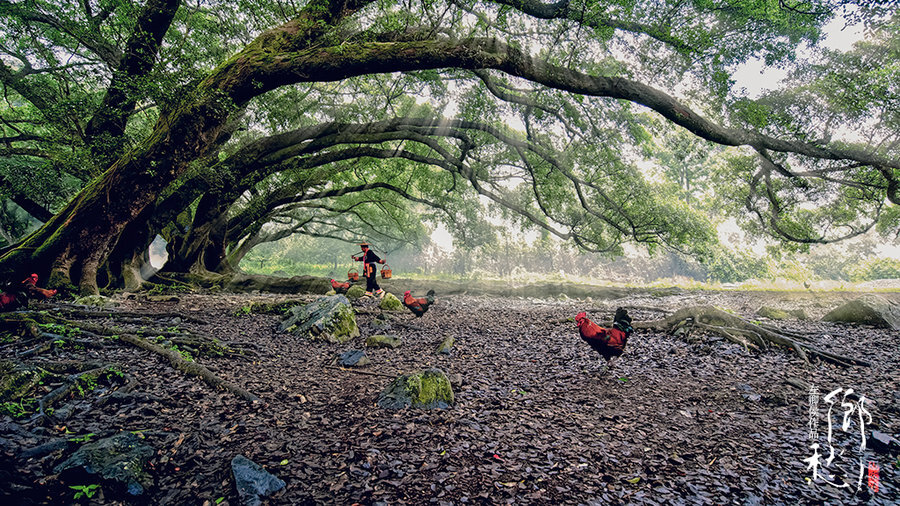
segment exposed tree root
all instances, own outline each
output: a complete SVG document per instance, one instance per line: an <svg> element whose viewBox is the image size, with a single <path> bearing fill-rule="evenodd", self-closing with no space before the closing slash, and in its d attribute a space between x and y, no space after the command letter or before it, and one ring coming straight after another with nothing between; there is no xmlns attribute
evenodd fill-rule
<svg viewBox="0 0 900 506"><path fill-rule="evenodd" d="M181 313L147 313L128 311L119 311L101 310L93 311L70 305L57 305L54 309L70 317L79 318L109 318L113 319L122 318L139 318L162 319L170 319L179 318L182 322L201 324L205 325L209 323L204 320Z"/></svg>
<svg viewBox="0 0 900 506"><path fill-rule="evenodd" d="M119 338L123 341L159 355L166 358L174 368L186 374L199 377L204 380L207 384L215 388L219 387L234 394L239 397L250 402L257 402L261 400L258 397L238 386L224 380L213 373L205 367L194 362L188 362L176 351L159 346L135 335L131 334L122 334Z"/></svg>
<svg viewBox="0 0 900 506"><path fill-rule="evenodd" d="M793 350L805 363L809 364L809 356L813 356L828 362L843 366L857 365L870 366L868 362L823 350L798 341L809 341L808 336L783 331L774 327L757 325L745 319L710 306L696 306L680 309L664 319L644 322L634 322L632 327L656 329L672 333L679 328L687 326L699 328L716 334L747 348L766 349L771 345L782 346Z"/></svg>
<svg viewBox="0 0 900 506"><path fill-rule="evenodd" d="M95 368L71 375L67 378L64 384L58 387L42 397L38 402L38 411L34 417L41 417L46 421L50 421L46 411L50 408L57 402L77 390L81 382L94 382L105 373L111 371L114 366L110 365Z"/></svg>

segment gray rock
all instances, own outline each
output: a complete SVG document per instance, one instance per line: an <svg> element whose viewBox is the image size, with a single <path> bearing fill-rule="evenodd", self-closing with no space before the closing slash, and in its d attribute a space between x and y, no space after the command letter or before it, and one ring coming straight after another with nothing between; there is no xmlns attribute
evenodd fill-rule
<svg viewBox="0 0 900 506"><path fill-rule="evenodd" d="M139 495L143 493L145 487L152 483L146 468L149 459L156 453L155 449L141 442L136 435L130 432L122 432L114 436L102 439L95 442L85 444L54 469L55 473L70 472L81 469L90 474L96 474L103 478L123 484L128 493L132 495Z"/></svg>
<svg viewBox="0 0 900 506"><path fill-rule="evenodd" d="M446 375L440 369L428 369L417 373L399 376L381 392L377 401L377 405L382 408L395 410L410 407L424 409L445 409L454 403L454 396L452 387Z"/></svg>
<svg viewBox="0 0 900 506"><path fill-rule="evenodd" d="M875 430L873 430L870 437L867 441L867 446L877 453L884 454L900 452L900 441L890 436L889 434Z"/></svg>
<svg viewBox="0 0 900 506"><path fill-rule="evenodd" d="M900 305L880 295L865 295L833 310L823 317L823 321L856 323L900 330Z"/></svg>
<svg viewBox="0 0 900 506"><path fill-rule="evenodd" d="M245 506L257 506L261 504L261 497L267 496L284 488L285 482L270 473L254 462L242 455L237 455L232 459L231 464L236 486L240 499L241 504Z"/></svg>
<svg viewBox="0 0 900 506"><path fill-rule="evenodd" d="M310 304L291 308L288 317L281 323L280 330L290 332L316 340L324 340L332 342L342 342L360 335L355 316L348 299L343 294L320 298Z"/></svg>
<svg viewBox="0 0 900 506"><path fill-rule="evenodd" d="M364 350L350 350L343 353L338 356L338 364L343 367L355 367L364 366L371 363Z"/></svg>

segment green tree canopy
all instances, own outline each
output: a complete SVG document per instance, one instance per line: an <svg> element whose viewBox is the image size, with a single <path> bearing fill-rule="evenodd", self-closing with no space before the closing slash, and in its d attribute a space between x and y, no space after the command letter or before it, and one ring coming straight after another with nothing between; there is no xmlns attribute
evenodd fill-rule
<svg viewBox="0 0 900 506"><path fill-rule="evenodd" d="M0 113L5 148L0 169L7 196L46 224L0 259L5 272L45 269L57 283L72 282L96 292L98 276L129 284L128 265L157 232L169 238L178 269L227 271L251 244L286 232L351 239L372 234L399 242L415 237L424 221L442 221L463 238L475 239L484 226L480 203L488 203L514 222L572 241L585 250L617 253L626 241L705 254L714 240L710 219L641 169L641 159L665 143L654 138L684 139L665 148L684 170L693 161L685 150L701 151L687 136L732 149L729 165L717 169L718 192L739 215L751 211L759 230L799 244L836 240L876 226L895 227L899 163L895 143L843 134L849 127L873 121L859 109L896 103L862 83L882 78L886 90L895 84L864 63L887 58L896 37L892 2L748 0L559 1L512 0L399 3L363 0L291 2L206 2L194 5L168 0L64 3L1 1L0 78L6 94ZM732 93L735 66L754 58L774 66L795 64L817 79L802 79L790 91L753 102ZM827 21L848 11L880 32L868 48L859 45L856 56L814 51ZM835 74L814 73L815 62L795 62L800 45L809 46ZM26 167L45 172L39 193L15 178ZM841 78L855 81L860 91L840 90ZM53 174L68 187L52 188Z"/></svg>

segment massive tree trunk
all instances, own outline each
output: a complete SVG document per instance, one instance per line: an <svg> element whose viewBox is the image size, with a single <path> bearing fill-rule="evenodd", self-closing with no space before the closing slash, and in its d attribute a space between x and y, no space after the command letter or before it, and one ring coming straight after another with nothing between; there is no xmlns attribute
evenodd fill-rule
<svg viewBox="0 0 900 506"><path fill-rule="evenodd" d="M358 7L343 4L333 5L326 2L311 2L299 18L261 35L242 52L215 71L177 108L161 117L143 145L124 155L105 172L86 187L61 211L15 249L0 258L0 272L7 275L18 274L27 270L50 273L50 286L61 286L76 281L81 292L98 293L97 272L115 245L120 234L146 207L156 201L162 190L186 170L190 162L208 154L224 128L229 115L255 96L265 91L258 87L258 79L267 80L266 71L273 57L305 47L336 20ZM273 88L299 79L273 75Z"/></svg>

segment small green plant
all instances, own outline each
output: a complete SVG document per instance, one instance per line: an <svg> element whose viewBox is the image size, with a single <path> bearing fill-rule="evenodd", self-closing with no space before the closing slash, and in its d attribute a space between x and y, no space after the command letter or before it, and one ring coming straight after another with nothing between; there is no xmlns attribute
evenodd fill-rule
<svg viewBox="0 0 900 506"><path fill-rule="evenodd" d="M223 502L225 499L225 497L223 496L221 497L220 497L215 500L215 504L219 504Z"/></svg>
<svg viewBox="0 0 900 506"><path fill-rule="evenodd" d="M177 345L172 345L172 350L179 352L184 359L184 360L190 362L194 362L194 359L190 353L186 350L179 349Z"/></svg>
<svg viewBox="0 0 900 506"><path fill-rule="evenodd" d="M76 327L70 327L66 325L54 323L47 323L43 324L39 324L38 326L45 331L49 333L57 334L66 337L74 337L80 334L81 330Z"/></svg>
<svg viewBox="0 0 900 506"><path fill-rule="evenodd" d="M90 375L86 375L78 378L75 382L74 386L78 392L81 397L85 397L85 393L95 390L98 385L97 377Z"/></svg>
<svg viewBox="0 0 900 506"><path fill-rule="evenodd" d="M68 487L76 491L73 499L79 499L83 497L91 498L99 491L100 485L98 484L91 484L89 485L82 485L70 486Z"/></svg>
<svg viewBox="0 0 900 506"><path fill-rule="evenodd" d="M237 317L242 317L250 315L252 312L252 307L248 305L247 306L243 306L234 311L233 315Z"/></svg>
<svg viewBox="0 0 900 506"><path fill-rule="evenodd" d="M69 441L77 443L85 443L90 442L90 440L96 435L93 433L89 433L82 436L72 437L74 438L69 438Z"/></svg>
<svg viewBox="0 0 900 506"><path fill-rule="evenodd" d="M22 402L22 400L17 402L13 401L7 402L0 404L0 414L7 415L13 418L19 418L25 415L27 411Z"/></svg>

